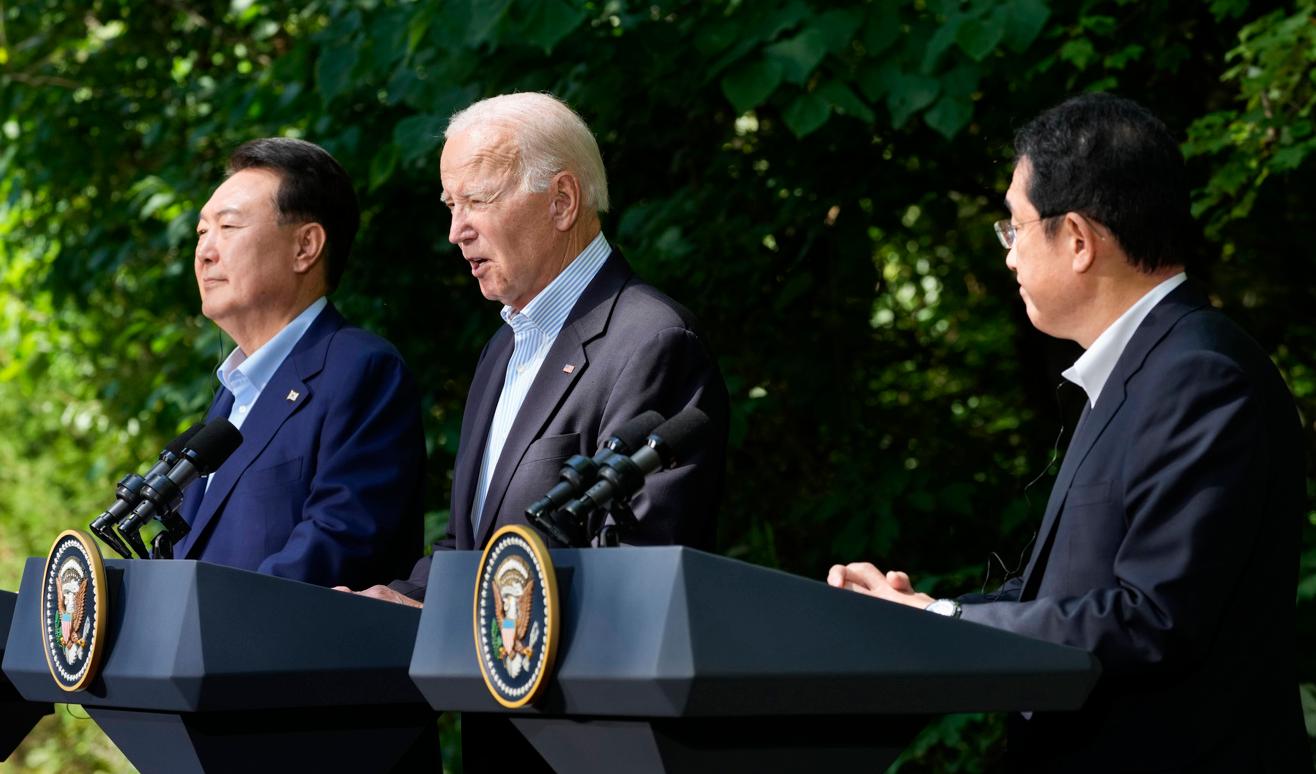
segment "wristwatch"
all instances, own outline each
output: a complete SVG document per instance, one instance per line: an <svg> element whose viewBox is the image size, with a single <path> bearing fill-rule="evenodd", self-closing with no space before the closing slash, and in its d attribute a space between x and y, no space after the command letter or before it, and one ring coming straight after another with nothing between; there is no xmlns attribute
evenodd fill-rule
<svg viewBox="0 0 1316 774"><path fill-rule="evenodd" d="M924 609L937 614L957 619L961 617L962 609L961 604L955 599L938 599L927 605Z"/></svg>

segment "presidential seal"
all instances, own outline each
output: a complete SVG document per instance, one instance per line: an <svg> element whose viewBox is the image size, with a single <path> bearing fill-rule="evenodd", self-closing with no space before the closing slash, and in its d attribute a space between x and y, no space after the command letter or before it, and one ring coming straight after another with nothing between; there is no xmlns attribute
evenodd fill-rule
<svg viewBox="0 0 1316 774"><path fill-rule="evenodd" d="M545 543L531 527L510 524L498 530L485 548L477 570L474 606L474 637L476 653L484 681L494 698L504 707L517 708L534 701L542 692L554 662L560 622L555 573Z"/></svg>
<svg viewBox="0 0 1316 774"><path fill-rule="evenodd" d="M41 611L41 633L43 649L52 677L63 690L71 692L83 689L95 675L103 652L104 628L107 617L106 596L106 576L100 552L91 536L76 530L67 530L59 535L52 547L45 565Z"/></svg>

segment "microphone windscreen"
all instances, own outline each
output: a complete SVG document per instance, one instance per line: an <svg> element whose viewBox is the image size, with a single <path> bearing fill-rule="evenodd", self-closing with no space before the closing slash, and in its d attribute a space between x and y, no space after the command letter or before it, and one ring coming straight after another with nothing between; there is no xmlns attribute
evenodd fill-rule
<svg viewBox="0 0 1316 774"><path fill-rule="evenodd" d="M664 422L664 418L657 411L649 410L624 423L612 433L612 439L616 439L617 443L610 443L614 451L623 454L631 454L645 444L648 435Z"/></svg>
<svg viewBox="0 0 1316 774"><path fill-rule="evenodd" d="M707 415L696 407L691 406L685 409L653 431L652 435L658 439L659 449L663 454L668 465L674 464L684 459L702 444L708 430L709 422Z"/></svg>
<svg viewBox="0 0 1316 774"><path fill-rule="evenodd" d="M204 427L203 423L195 423L173 440L165 447L164 451L176 456L180 455L187 446L188 442L200 432Z"/></svg>
<svg viewBox="0 0 1316 774"><path fill-rule="evenodd" d="M192 461L202 475L207 475L217 469L238 447L242 441L242 435L227 419L219 418L209 423L193 437L188 445Z"/></svg>

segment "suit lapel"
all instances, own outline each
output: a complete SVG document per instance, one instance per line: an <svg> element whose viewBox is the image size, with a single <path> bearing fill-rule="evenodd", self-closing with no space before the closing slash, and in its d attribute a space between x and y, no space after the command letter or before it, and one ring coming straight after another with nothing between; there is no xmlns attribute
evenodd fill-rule
<svg viewBox="0 0 1316 774"><path fill-rule="evenodd" d="M1030 561L1025 571L1021 599L1030 599L1036 593L1046 566L1046 562L1069 489L1079 468L1127 399L1127 383L1141 369L1149 354L1184 315L1207 304L1206 298L1186 281L1159 302L1139 326L1121 354L1099 397L1097 405L1089 411L1085 405L1084 414L1067 451L1050 496Z"/></svg>
<svg viewBox="0 0 1316 774"><path fill-rule="evenodd" d="M513 338L510 327L503 325L489 343L480 360L468 394L457 458L455 462L450 518L458 546L474 546L470 515L475 491L494 413L504 384L506 369L513 351Z"/></svg>
<svg viewBox="0 0 1316 774"><path fill-rule="evenodd" d="M242 425L242 442L234 453L213 475L191 521L191 530L186 547L176 555L180 558L196 558L190 555L244 473L266 448L287 419L313 399L314 389L308 382L322 370L329 345L334 333L344 325L344 320L331 304L324 309L267 383ZM230 395L227 402L231 409L233 399Z"/></svg>
<svg viewBox="0 0 1316 774"><path fill-rule="evenodd" d="M195 524L200 505L207 491L206 480L202 479L186 490L179 511L183 519L190 525ZM232 408L235 398L229 391L221 386L204 420L204 425L218 418L227 418ZM197 533L190 530L180 544L174 547L175 557L184 557L195 541Z"/></svg>
<svg viewBox="0 0 1316 774"><path fill-rule="evenodd" d="M540 436L567 396L573 386L588 367L587 345L605 333L618 295L632 275L630 267L615 249L573 307L562 329L550 348L528 393L518 412L495 468L485 500L473 546L480 547L487 539L502 509L508 486L529 445ZM484 431L493 418L491 410Z"/></svg>

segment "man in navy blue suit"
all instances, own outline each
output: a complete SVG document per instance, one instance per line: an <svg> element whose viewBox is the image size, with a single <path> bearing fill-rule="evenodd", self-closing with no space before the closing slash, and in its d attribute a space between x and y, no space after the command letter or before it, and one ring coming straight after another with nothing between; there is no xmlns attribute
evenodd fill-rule
<svg viewBox="0 0 1316 774"><path fill-rule="evenodd" d="M829 584L1092 652L1102 663L1103 675L1084 708L1076 713L1028 713L1011 716L1008 754L1015 769L1044 771L1271 772L1312 770L1297 690L1295 600L1302 519L1306 510L1301 425L1290 393L1262 349L1185 280L1183 252L1192 228L1183 158L1167 128L1139 105L1107 94L1074 98L1042 114L1015 136L1016 166L1006 199L1012 217L995 224L1031 322L1044 333L1078 342L1086 351L1063 376L1086 392L1087 401L1060 470L1026 571L994 593L939 600L915 591L907 575L861 563L831 567Z"/></svg>
<svg viewBox="0 0 1316 774"><path fill-rule="evenodd" d="M404 573L421 553L424 446L417 389L400 355L387 341L348 324L327 298L342 277L359 222L358 205L347 173L326 151L306 141L272 137L243 144L229 159L227 178L201 210L194 266L204 313L238 345L216 371L221 385L207 418L226 417L244 434L241 446L213 475L189 489L181 509L192 530L174 551L177 558L198 559L322 585L380 583Z"/></svg>

